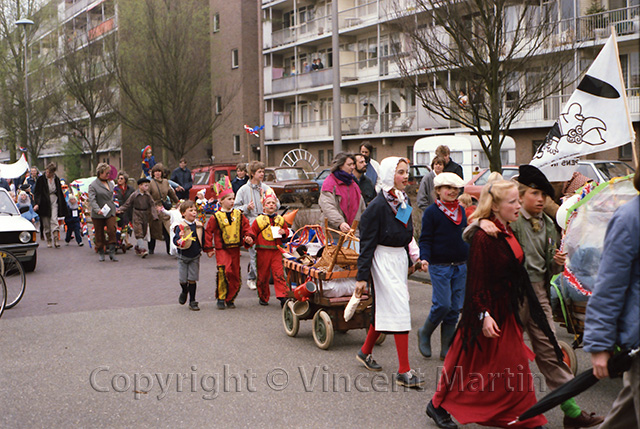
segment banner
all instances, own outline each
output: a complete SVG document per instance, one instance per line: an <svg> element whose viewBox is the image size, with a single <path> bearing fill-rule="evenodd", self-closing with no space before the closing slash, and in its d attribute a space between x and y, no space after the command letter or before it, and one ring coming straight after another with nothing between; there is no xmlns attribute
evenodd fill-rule
<svg viewBox="0 0 640 429"><path fill-rule="evenodd" d="M0 164L0 178L9 179L18 178L23 174L29 169L29 165L24 154L24 152L18 161L12 164Z"/></svg>
<svg viewBox="0 0 640 429"><path fill-rule="evenodd" d="M635 135L631 123L616 41L614 32L609 39L564 107L558 119L546 137L544 144L539 148L530 164L539 168L550 181L565 181L570 179L576 167L580 156L602 151L624 145L635 140Z"/></svg>

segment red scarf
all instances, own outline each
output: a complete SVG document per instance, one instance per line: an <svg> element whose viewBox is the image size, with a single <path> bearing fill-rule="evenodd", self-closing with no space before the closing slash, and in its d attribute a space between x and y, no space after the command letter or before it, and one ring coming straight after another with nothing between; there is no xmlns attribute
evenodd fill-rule
<svg viewBox="0 0 640 429"><path fill-rule="evenodd" d="M462 220L462 212L459 205L459 203L456 199L454 202L446 202L439 200L441 199L436 199L436 203L439 209L456 225L460 225Z"/></svg>

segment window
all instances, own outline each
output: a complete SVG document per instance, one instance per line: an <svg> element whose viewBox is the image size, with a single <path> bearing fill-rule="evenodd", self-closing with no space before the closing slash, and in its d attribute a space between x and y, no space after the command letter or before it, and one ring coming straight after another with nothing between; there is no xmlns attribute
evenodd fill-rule
<svg viewBox="0 0 640 429"><path fill-rule="evenodd" d="M234 154L236 154L240 153L241 149L240 148L240 136L238 135L233 135L233 150Z"/></svg>
<svg viewBox="0 0 640 429"><path fill-rule="evenodd" d="M633 155L632 154L632 142L627 144L619 147L619 153L618 155L619 159L631 160Z"/></svg>
<svg viewBox="0 0 640 429"><path fill-rule="evenodd" d="M333 154L333 150L331 149L329 150L327 150L327 157L329 164L333 161L334 156Z"/></svg>
<svg viewBox="0 0 640 429"><path fill-rule="evenodd" d="M413 146L407 146L406 149L406 158L410 160L412 160L413 156Z"/></svg>
<svg viewBox="0 0 640 429"><path fill-rule="evenodd" d="M234 69L239 67L239 56L238 49L234 49L231 51L232 57L231 62L232 60L232 68Z"/></svg>
<svg viewBox="0 0 640 429"><path fill-rule="evenodd" d="M220 31L220 18L219 13L215 13L213 17L212 28L213 32L215 33Z"/></svg>
<svg viewBox="0 0 640 429"><path fill-rule="evenodd" d="M324 150L319 150L318 153L318 163L320 166L324 166L325 165L324 154Z"/></svg>
<svg viewBox="0 0 640 429"><path fill-rule="evenodd" d="M214 111L216 115L218 115L222 113L222 101L220 96L216 96L215 98L215 102Z"/></svg>
<svg viewBox="0 0 640 429"><path fill-rule="evenodd" d="M532 154L536 154L539 148L544 144L545 140L533 140L532 143Z"/></svg>

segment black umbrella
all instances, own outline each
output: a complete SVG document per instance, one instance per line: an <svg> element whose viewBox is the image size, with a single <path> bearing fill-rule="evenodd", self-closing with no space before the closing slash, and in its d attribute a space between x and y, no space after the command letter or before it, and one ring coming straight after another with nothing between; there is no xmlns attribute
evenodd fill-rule
<svg viewBox="0 0 640 429"><path fill-rule="evenodd" d="M525 420L534 417L547 411L557 406L584 391L599 381L593 374L592 368L583 372L570 381L557 388L539 401L510 424ZM608 370L611 378L619 377L631 367L632 359L638 352L640 348L629 351L624 351L611 357L608 362Z"/></svg>

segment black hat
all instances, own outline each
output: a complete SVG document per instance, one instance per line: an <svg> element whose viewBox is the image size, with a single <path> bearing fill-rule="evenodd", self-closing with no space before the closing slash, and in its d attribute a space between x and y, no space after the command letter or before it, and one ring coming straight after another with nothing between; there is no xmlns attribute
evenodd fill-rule
<svg viewBox="0 0 640 429"><path fill-rule="evenodd" d="M137 184L140 185L144 183L150 183L150 180L148 178L144 177L139 179L138 178Z"/></svg>
<svg viewBox="0 0 640 429"><path fill-rule="evenodd" d="M516 180L520 183L529 187L540 190L544 192L553 199L555 195L554 189L546 177L537 167L527 164L519 166L519 174Z"/></svg>
<svg viewBox="0 0 640 429"><path fill-rule="evenodd" d="M27 183L23 183L25 184L20 185L20 188L18 189L25 191L28 189L30 189L30 185Z"/></svg>

